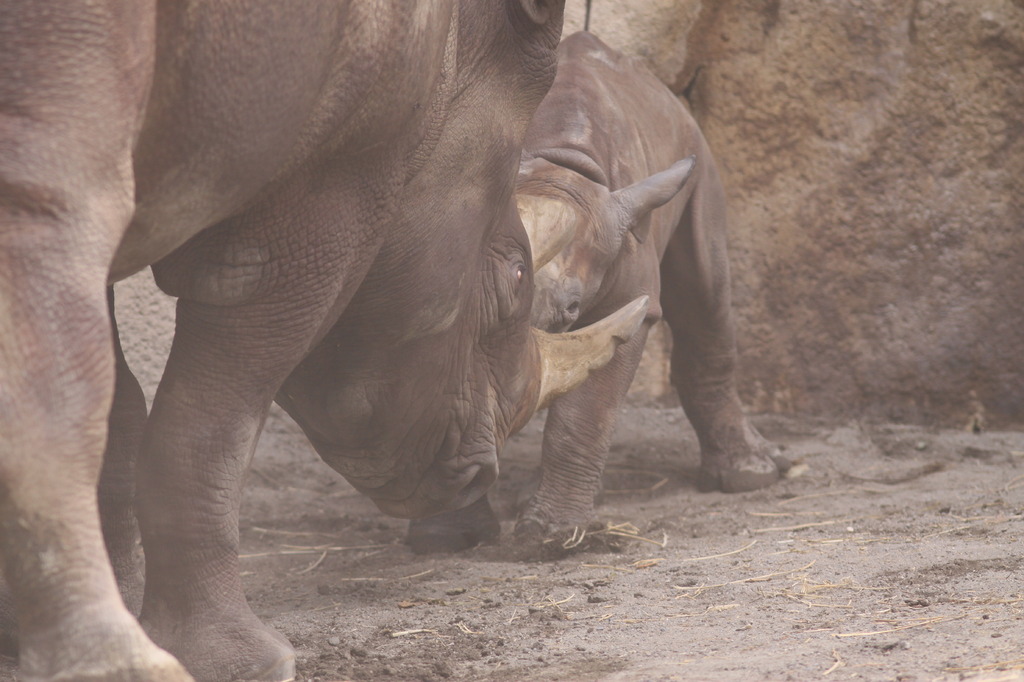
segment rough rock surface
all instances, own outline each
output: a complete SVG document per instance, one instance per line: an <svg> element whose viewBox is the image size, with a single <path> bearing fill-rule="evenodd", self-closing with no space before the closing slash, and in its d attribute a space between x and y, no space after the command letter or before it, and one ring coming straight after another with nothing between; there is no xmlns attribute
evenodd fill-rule
<svg viewBox="0 0 1024 682"><path fill-rule="evenodd" d="M733 273L742 367L741 394L754 411L866 416L961 426L976 423L1019 423L1024 417L1024 22L1022 0L864 0L825 3L817 0L624 1L593 0L590 28L612 46L646 60L658 76L687 99L719 161L730 198ZM566 32L582 28L584 0L570 0ZM668 388L656 379L639 392L659 396Z"/></svg>

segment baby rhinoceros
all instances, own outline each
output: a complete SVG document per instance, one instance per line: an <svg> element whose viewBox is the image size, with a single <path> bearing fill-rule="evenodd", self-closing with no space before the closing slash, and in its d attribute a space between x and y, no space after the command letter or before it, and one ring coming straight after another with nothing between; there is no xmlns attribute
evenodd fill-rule
<svg viewBox="0 0 1024 682"><path fill-rule="evenodd" d="M593 35L582 31L561 41L556 79L528 128L516 191L519 210L530 236L536 270L533 325L550 332L582 328L643 294L651 301L642 329L616 351L612 361L573 390L551 401L543 438L540 486L518 517L516 533L552 533L589 523L608 453L617 411L636 373L650 327L664 317L672 332L671 378L700 443L701 459L698 486L702 491L744 492L773 484L788 465L775 447L760 435L743 414L735 385L736 354L727 253L725 196L711 153L694 119L672 92L638 61L615 52ZM457 550L497 536L498 522L484 498L467 508L412 524L409 539L415 551Z"/></svg>

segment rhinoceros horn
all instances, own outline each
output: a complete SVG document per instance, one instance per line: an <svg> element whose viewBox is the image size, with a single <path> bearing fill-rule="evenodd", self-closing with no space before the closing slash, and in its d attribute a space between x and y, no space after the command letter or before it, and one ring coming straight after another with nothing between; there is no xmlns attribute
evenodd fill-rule
<svg viewBox="0 0 1024 682"><path fill-rule="evenodd" d="M517 195L516 199L520 216L528 235L531 247L534 273L558 254L572 239L576 231L577 216L565 201L532 195Z"/></svg>
<svg viewBox="0 0 1024 682"><path fill-rule="evenodd" d="M575 331L551 334L534 328L532 332L540 350L541 364L541 387L536 410L544 408L554 399L572 390L581 384L591 372L604 366L610 361L616 348L633 337L640 327L647 312L649 297L645 295L636 299L609 316L584 328Z"/></svg>
<svg viewBox="0 0 1024 682"><path fill-rule="evenodd" d="M691 156L676 163L667 169L626 187L611 193L609 206L620 229L620 238L624 236L627 230L632 231L637 240L642 243L646 239L650 226L650 221L640 220L651 211L667 203L681 191L695 166L695 156Z"/></svg>

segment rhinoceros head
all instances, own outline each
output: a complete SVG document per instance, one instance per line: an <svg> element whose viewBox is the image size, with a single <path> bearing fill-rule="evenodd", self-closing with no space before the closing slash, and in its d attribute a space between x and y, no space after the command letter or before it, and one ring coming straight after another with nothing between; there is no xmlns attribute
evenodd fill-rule
<svg viewBox="0 0 1024 682"><path fill-rule="evenodd" d="M568 150L549 150L525 160L521 165L517 199L523 219L539 258L535 279L536 288L532 319L536 327L554 332L570 329L599 294L606 274L626 247L644 242L649 234L651 211L665 204L680 192L693 170L695 158L689 157L660 172L621 189L609 191L603 171L586 169L596 164L581 153Z"/></svg>
<svg viewBox="0 0 1024 682"><path fill-rule="evenodd" d="M501 28L473 25L458 34L458 54L448 86L454 98L438 112L390 220L386 239L362 284L340 318L283 385L277 399L301 425L322 458L387 513L411 519L467 505L484 493L498 474L498 454L508 436L523 425L540 405L583 380L590 369L610 360L614 347L631 336L643 318L647 302L641 299L594 329L558 337L530 329L534 282L531 246L514 201L514 183L525 130L553 77L561 3L525 0L507 3L508 12L472 14L476 22L504 22Z"/></svg>
<svg viewBox="0 0 1024 682"><path fill-rule="evenodd" d="M511 187L495 188L505 207L495 213L482 201L468 201L483 213L472 219L495 226L485 239L417 239L412 246L388 245L382 259L393 266L374 270L342 318L286 382L278 400L303 428L321 457L389 515L414 518L464 506L481 496L498 476L498 456L506 439L551 399L576 387L593 370L609 362L616 347L636 333L646 312L647 298L642 297L601 322L571 333L552 334L530 327L530 308L534 294L532 258L528 238L512 204ZM425 236L456 218L434 204L414 213L421 218L413 231ZM391 259L394 254L415 252L417 257Z"/></svg>

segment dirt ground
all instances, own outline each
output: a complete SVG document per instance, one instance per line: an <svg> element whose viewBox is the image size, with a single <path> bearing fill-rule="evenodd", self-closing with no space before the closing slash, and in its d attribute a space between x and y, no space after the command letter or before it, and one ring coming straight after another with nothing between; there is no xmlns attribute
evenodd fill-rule
<svg viewBox="0 0 1024 682"><path fill-rule="evenodd" d="M297 428L278 414L270 421L257 453L242 512L243 577L254 610L288 637L298 652L299 680L571 681L728 680L1024 680L1024 433L955 431L891 425L839 424L775 417L754 421L795 462L791 477L766 490L734 495L698 493L694 485L698 454L695 439L679 408L630 407L621 418L598 509L598 522L581 538L524 548L510 536L517 501L527 494L537 466L542 422L538 417L512 441L505 454L496 497L506 531L502 543L450 556L416 557L402 543L406 522L384 516L317 458ZM10 660L0 670L0 679L12 675Z"/></svg>
<svg viewBox="0 0 1024 682"><path fill-rule="evenodd" d="M295 428L282 419L272 423L254 463L242 519L244 581L255 611L285 634L298 650L299 680L570 680L577 681L858 679L863 680L1024 680L1024 433L944 431L916 427L762 418L756 424L796 462L791 477L767 490L734 495L698 493L694 486L698 454L695 438L678 408L630 407L621 417L594 528L574 547L519 547L510 534L517 500L526 494L537 466L542 422L535 419L507 448L497 495L506 533L503 542L451 556L416 557L402 544L405 522L385 517L317 459Z"/></svg>

